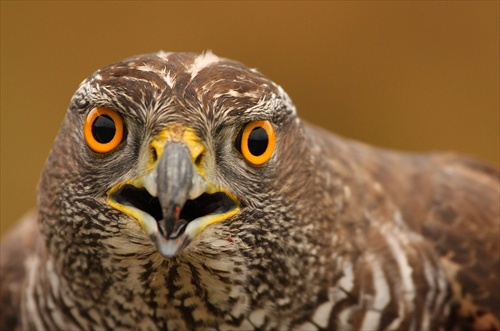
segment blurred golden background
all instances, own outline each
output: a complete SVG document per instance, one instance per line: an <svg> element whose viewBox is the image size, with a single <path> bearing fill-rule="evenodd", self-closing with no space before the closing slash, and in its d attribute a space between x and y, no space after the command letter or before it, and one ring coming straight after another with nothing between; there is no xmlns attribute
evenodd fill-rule
<svg viewBox="0 0 500 331"><path fill-rule="evenodd" d="M96 69L128 56L161 50L201 52L210 49L217 55L238 60L259 70L284 87L294 101L302 118L345 136L386 147L404 150L452 150L474 155L499 165L499 1L451 2L124 2L11 2L1 1L1 232L5 231L14 221L35 204L36 184L44 162L73 93L81 81Z"/></svg>

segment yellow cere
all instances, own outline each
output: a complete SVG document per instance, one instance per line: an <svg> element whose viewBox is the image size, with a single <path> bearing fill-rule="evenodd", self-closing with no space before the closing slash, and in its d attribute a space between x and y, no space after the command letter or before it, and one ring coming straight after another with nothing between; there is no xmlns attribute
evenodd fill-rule
<svg viewBox="0 0 500 331"><path fill-rule="evenodd" d="M195 162L200 155L205 152L205 147L198 135L190 128L186 128L183 134L183 140L187 145L191 155L191 158L196 169L202 178L206 178L205 177L204 169L199 165Z"/></svg>
<svg viewBox="0 0 500 331"><path fill-rule="evenodd" d="M196 133L193 129L184 126L180 124L174 124L174 125L164 130L154 138L150 146L156 151L157 159L161 158L166 141L181 142L185 143L189 150L193 164L201 177L204 178L205 173L203 168L194 161L205 151L205 147ZM148 171L150 171L154 168L156 161L151 159L148 165Z"/></svg>
<svg viewBox="0 0 500 331"><path fill-rule="evenodd" d="M156 163L156 162L160 157L162 154L164 146L168 136L169 132L170 131L166 130L161 132L158 136L153 139L151 143L151 148L155 150L157 156L157 160L149 159L148 166L148 171L152 171Z"/></svg>

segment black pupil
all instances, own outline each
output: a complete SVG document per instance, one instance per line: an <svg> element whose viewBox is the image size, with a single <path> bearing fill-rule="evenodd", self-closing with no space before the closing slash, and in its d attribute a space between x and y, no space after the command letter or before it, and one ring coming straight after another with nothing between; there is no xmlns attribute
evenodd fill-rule
<svg viewBox="0 0 500 331"><path fill-rule="evenodd" d="M103 144L108 143L112 140L115 135L116 129L114 121L107 115L102 115L97 117L94 122L92 126L92 134L96 141Z"/></svg>
<svg viewBox="0 0 500 331"><path fill-rule="evenodd" d="M259 156L263 154L266 150L268 145L268 135L266 130L261 127L258 127L253 129L248 138L248 148L251 154L255 156Z"/></svg>

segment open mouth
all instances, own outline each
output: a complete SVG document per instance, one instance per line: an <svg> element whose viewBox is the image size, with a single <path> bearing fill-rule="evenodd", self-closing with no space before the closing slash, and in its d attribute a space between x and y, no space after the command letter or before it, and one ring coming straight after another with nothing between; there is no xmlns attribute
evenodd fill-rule
<svg viewBox="0 0 500 331"><path fill-rule="evenodd" d="M228 191L204 179L203 164L198 164L196 160L206 149L196 134L181 125L177 125L167 131L152 142L151 147L157 155L149 166L149 171L142 176L118 184L108 190L107 197L108 204L112 207L131 217L136 219L144 233L148 235L160 254L167 258L176 256L210 225L227 220L240 212L240 201Z"/></svg>
<svg viewBox="0 0 500 331"><path fill-rule="evenodd" d="M166 234L159 226L159 230L163 237L173 239L178 237L183 234L188 224L193 221L200 218L212 215L221 215L237 208L237 204L229 196L223 192L218 192L211 194L207 193L203 193L195 199L188 199L181 208L180 213L174 227L174 231L170 234ZM144 188L138 188L130 184L125 184L111 196L117 203L122 205L136 208L148 214L158 222L164 219L160 201L157 197L153 196Z"/></svg>

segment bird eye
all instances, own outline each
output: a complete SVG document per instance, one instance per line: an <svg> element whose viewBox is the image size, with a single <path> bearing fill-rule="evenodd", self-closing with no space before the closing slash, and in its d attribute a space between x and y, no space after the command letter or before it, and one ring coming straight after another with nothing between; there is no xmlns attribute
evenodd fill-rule
<svg viewBox="0 0 500 331"><path fill-rule="evenodd" d="M123 121L119 114L115 111L108 108L98 107L90 111L86 119L84 126L84 133L85 139L89 147L94 151L98 153L106 153L112 150L118 146L122 140L123 136Z"/></svg>
<svg viewBox="0 0 500 331"><path fill-rule="evenodd" d="M247 124L242 128L235 141L236 149L244 156L246 160L255 165L261 165L268 161L272 154L275 146L275 133L272 124L268 121L255 121Z"/></svg>

